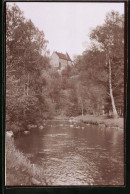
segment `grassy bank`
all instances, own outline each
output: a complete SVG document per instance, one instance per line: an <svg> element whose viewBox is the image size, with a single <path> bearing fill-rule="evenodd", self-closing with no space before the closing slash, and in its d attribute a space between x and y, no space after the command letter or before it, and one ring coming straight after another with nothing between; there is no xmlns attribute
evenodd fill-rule
<svg viewBox="0 0 130 194"><path fill-rule="evenodd" d="M114 118L108 118L105 116L96 116L90 115L87 115L83 116L79 116L74 119L79 120L87 124L90 124L101 125L101 124L106 126L107 127L115 127L124 128L124 119L122 118L112 119Z"/></svg>
<svg viewBox="0 0 130 194"><path fill-rule="evenodd" d="M67 120L72 119L70 120L81 121L86 124L102 125L106 126L107 127L115 127L124 128L124 120L123 118L119 118L115 119L106 117L107 116L103 116L87 115L83 115L85 116L80 116L68 118L65 116L66 117L61 116L63 117L60 116L55 118L56 119L63 120L63 119Z"/></svg>
<svg viewBox="0 0 130 194"><path fill-rule="evenodd" d="M47 183L44 177L44 167L37 166L30 163L29 159L22 154L24 153L19 152L15 147L13 138L7 137L6 138L6 185L10 186L21 185L47 185Z"/></svg>

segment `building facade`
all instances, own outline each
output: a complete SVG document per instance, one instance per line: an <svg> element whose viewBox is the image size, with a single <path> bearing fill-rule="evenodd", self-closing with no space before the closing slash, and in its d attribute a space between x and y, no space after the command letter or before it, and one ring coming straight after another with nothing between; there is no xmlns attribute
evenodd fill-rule
<svg viewBox="0 0 130 194"><path fill-rule="evenodd" d="M52 53L50 62L52 66L58 70L62 70L68 65L72 66L70 65L72 65L72 61L69 55L68 54L67 52L66 54L60 53L55 51L55 52Z"/></svg>

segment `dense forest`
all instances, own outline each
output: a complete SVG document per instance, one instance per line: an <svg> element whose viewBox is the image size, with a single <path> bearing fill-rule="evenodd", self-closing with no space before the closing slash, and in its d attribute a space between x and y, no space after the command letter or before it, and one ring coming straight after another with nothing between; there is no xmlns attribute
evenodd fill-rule
<svg viewBox="0 0 130 194"><path fill-rule="evenodd" d="M16 4L12 6L7 5L6 18L6 110L7 130L19 131L20 130L29 124L41 123L45 119L51 119L60 115L70 117L75 117L79 115L85 115L89 114L94 115L110 114L114 117L123 116L124 98L124 16L118 13L113 11L107 14L103 26L98 26L90 32L90 36L91 44L90 48L85 50L81 55L75 57L73 66L68 66L60 73L50 65L50 60L48 54L47 46L48 40L45 39L45 34L36 27L31 20L27 20L22 12Z"/></svg>

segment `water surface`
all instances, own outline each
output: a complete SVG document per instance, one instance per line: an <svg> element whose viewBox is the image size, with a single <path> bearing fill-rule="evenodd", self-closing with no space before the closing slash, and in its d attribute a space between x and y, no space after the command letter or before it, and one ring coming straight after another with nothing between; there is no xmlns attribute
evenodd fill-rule
<svg viewBox="0 0 130 194"><path fill-rule="evenodd" d="M26 135L24 134L16 138L15 139L15 144L17 148L21 151L30 159L33 164L37 164L43 166L45 173L44 175L47 181L51 185L116 185L124 185L124 143L123 130L116 129L112 128L104 128L103 126L87 125L82 124L77 122L61 121L44 121L43 126L45 127L41 130L37 128L31 130L31 133Z"/></svg>

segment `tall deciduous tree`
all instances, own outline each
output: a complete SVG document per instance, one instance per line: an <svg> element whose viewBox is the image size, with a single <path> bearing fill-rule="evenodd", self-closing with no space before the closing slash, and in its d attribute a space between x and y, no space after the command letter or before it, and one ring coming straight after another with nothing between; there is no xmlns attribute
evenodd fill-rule
<svg viewBox="0 0 130 194"><path fill-rule="evenodd" d="M118 86L118 88L123 81L123 77L122 76L118 77L118 83L117 80L117 76L120 71L123 73L124 57L124 33L123 16L120 16L118 12L115 12L113 11L106 16L105 24L101 26L97 26L97 28L93 30L90 36L90 37L94 44L94 45L93 49L95 47L100 51L104 53L105 57L105 61L106 65L108 68L108 77L109 93L111 101L112 106L113 116L116 117L118 116L116 105L113 93L114 87L114 85Z"/></svg>
<svg viewBox="0 0 130 194"><path fill-rule="evenodd" d="M46 100L41 100L43 83L42 70L43 68L47 68L49 61L47 58L42 56L42 51L46 51L47 42L43 31L39 31L34 25L31 20L25 19L23 14L17 5L10 6L9 7L7 3L6 16L6 79L6 89L7 99L6 97L7 114L14 122L19 121L20 123L21 119L25 124L27 119L29 123L30 121L36 119L40 115L43 110L43 101Z"/></svg>

